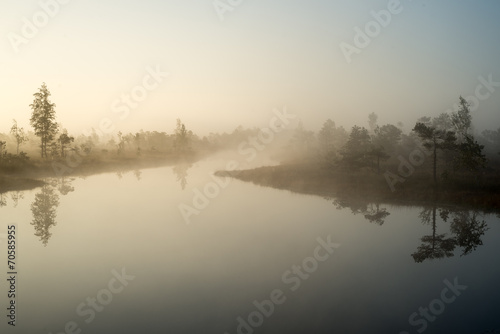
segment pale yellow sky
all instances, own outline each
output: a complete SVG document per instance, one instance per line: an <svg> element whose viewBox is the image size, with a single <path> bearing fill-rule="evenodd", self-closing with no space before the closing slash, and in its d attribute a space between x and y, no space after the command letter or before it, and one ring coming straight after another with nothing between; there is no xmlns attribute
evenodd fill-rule
<svg viewBox="0 0 500 334"><path fill-rule="evenodd" d="M42 82L46 82L56 104L57 120L75 134L92 127L98 128L102 119L109 119L119 131L153 130L172 131L178 117L196 133L231 131L240 124L246 127L265 126L272 115L272 109L285 106L302 120L307 128L317 130L328 117L348 128L355 124L366 126L367 114L377 112L380 123L395 123L402 121L409 131L420 116L435 116L451 107L461 94L474 96L481 78L500 82L500 49L497 36L500 26L497 17L500 7L496 1L443 1L438 4L428 1L400 1L398 14L391 14L390 22L371 38L369 44L347 59L340 46L343 42L356 47L356 27L365 28L376 20L374 14L388 9L389 1L274 1L270 3L248 0L219 16L211 1L97 1L78 1L46 0L54 16L43 22L44 10L37 1L7 1L0 4L0 30L3 37L0 46L0 89L2 97L0 132L8 132L13 118L29 129L30 103ZM495 89L472 115L478 128L499 128L500 86ZM144 79L149 84L146 97L136 95L140 101L132 98L129 110L124 113L122 96L143 93ZM154 68L171 74L156 81L148 77ZM26 21L39 24L38 31L27 38ZM14 46L13 37L25 38L26 43Z"/></svg>

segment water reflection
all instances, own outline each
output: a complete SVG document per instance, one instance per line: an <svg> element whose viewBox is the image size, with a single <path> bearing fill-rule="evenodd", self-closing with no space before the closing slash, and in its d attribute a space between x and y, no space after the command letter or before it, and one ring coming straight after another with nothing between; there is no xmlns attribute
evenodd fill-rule
<svg viewBox="0 0 500 334"><path fill-rule="evenodd" d="M457 247L462 249L461 256L467 255L477 249L477 247L483 244L482 237L488 229L486 222L480 217L484 216L477 211L461 209L440 208L435 200L432 205L422 209L418 216L422 224L431 226L433 232L420 238L421 244L414 253L411 254L415 262L420 263L426 260L454 257ZM362 214L365 219L380 226L384 224L385 220L390 214L387 209L380 204L371 202L359 197L340 197L336 198L326 197L338 209L349 209L353 215ZM449 232L445 233L438 233L438 221L440 218L443 223L450 223L445 227L449 228Z"/></svg>
<svg viewBox="0 0 500 334"><path fill-rule="evenodd" d="M391 215L390 214L385 207L381 207L381 203L371 203L361 198L350 197L336 198L330 198L328 197L324 199L330 200L334 204L337 209L349 208L354 215L358 214L362 214L366 220L367 220L371 223L374 223L378 225L383 225L387 216Z"/></svg>
<svg viewBox="0 0 500 334"><path fill-rule="evenodd" d="M390 215L386 208L380 208L380 204L375 204L371 203L370 206L369 210L366 212L364 216L369 222L374 223L381 225L385 222L385 218Z"/></svg>
<svg viewBox="0 0 500 334"><path fill-rule="evenodd" d="M13 207L16 208L20 200L24 199L24 192L22 191L15 191L11 192L11 198L13 202Z"/></svg>
<svg viewBox="0 0 500 334"><path fill-rule="evenodd" d="M7 204L6 198L4 198L4 193L0 193L0 208L6 206Z"/></svg>
<svg viewBox="0 0 500 334"><path fill-rule="evenodd" d="M173 171L176 176L176 181L180 182L182 190L184 190L187 184L188 170L192 167L192 163L184 162L182 162L173 167Z"/></svg>
<svg viewBox="0 0 500 334"><path fill-rule="evenodd" d="M435 204L430 208L424 208L419 215L422 223L428 225L432 225L432 233L433 234L421 237L422 244L418 247L416 252L411 255L416 263L420 263L427 259L436 259L446 257L451 257L455 254L453 252L455 248L455 240L452 238L446 238L446 234L437 234L436 230L437 230L436 220L437 208Z"/></svg>
<svg viewBox="0 0 500 334"><path fill-rule="evenodd" d="M416 252L411 255L416 263L420 263L428 259L437 259L445 257L452 257L457 246L462 248L461 256L467 255L483 244L481 237L483 236L488 229L486 222L478 219L479 215L478 211L444 209L438 209L435 204L432 207L423 209L419 216L423 224L432 225L432 234L421 238L422 244L418 247ZM437 215L439 211L439 216L445 224L450 221L450 235L448 238L446 233L440 234L436 233L437 225L436 221Z"/></svg>
<svg viewBox="0 0 500 334"><path fill-rule="evenodd" d="M452 218L450 225L451 231L455 236L457 245L463 248L461 256L466 255L475 250L478 246L483 245L482 239L481 238L489 228L484 220L479 220L479 213L476 211L467 211L463 210L450 213Z"/></svg>
<svg viewBox="0 0 500 334"><path fill-rule="evenodd" d="M75 190L73 186L71 184L74 180L74 178L68 179L65 177L61 177L61 178L58 182L58 189L61 195L65 196L66 195L69 193L74 191Z"/></svg>
<svg viewBox="0 0 500 334"><path fill-rule="evenodd" d="M46 246L51 236L50 230L52 226L56 225L57 210L59 203L59 197L55 191L55 187L51 183L46 183L41 189L39 193L35 194L35 199L31 205L31 209L33 216L33 220L31 223L35 229L35 236L38 236L42 242L44 246Z"/></svg>
<svg viewBox="0 0 500 334"><path fill-rule="evenodd" d="M134 170L133 173L137 180L139 181L141 180L142 172L141 170Z"/></svg>
<svg viewBox="0 0 500 334"><path fill-rule="evenodd" d="M136 179L139 181L142 179L142 170L137 169L132 171L123 169L124 170L119 170L115 171L115 173L120 180L124 177L122 176L128 173L128 172L132 172Z"/></svg>

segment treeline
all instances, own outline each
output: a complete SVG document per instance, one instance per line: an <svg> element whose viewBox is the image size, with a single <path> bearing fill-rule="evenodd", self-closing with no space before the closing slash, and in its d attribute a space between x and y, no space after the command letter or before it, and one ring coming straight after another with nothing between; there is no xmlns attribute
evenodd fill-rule
<svg viewBox="0 0 500 334"><path fill-rule="evenodd" d="M486 130L479 134L474 130L469 103L460 96L458 111L450 113L443 113L436 117L420 117L410 133L404 133L402 123L379 125L376 113L370 113L366 127L355 124L349 132L341 126L336 126L335 122L329 118L317 133L306 130L301 123L297 127L285 151L281 156L283 164L313 162L322 164L327 168L334 170L358 171L363 170L383 174L390 186L403 181L417 168L430 174L435 186L440 180L463 179L473 175L475 179L488 172L492 173L499 164L500 144L500 128L496 130Z"/></svg>
<svg viewBox="0 0 500 334"><path fill-rule="evenodd" d="M78 135L71 134L56 120L56 105L50 101L51 93L44 82L35 94L33 102L29 105L32 111L30 121L32 129L26 130L18 126L15 119L9 134L0 134L0 172L17 172L36 168L44 165L49 166L55 162L63 163L74 156L78 158L99 160L114 159L169 158L173 159L186 158L208 154L221 150L234 148L249 137L257 135L261 131L257 128L247 129L240 126L230 133L211 133L207 136L200 137L187 128L179 118L176 125L172 132L146 131L142 130L132 133L103 134L93 129L87 133Z"/></svg>

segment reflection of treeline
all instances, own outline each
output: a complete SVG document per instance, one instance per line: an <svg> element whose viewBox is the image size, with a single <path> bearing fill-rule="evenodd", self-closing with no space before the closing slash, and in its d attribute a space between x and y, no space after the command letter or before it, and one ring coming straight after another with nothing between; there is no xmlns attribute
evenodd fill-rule
<svg viewBox="0 0 500 334"><path fill-rule="evenodd" d="M479 246L483 245L482 237L489 228L484 220L482 219L483 215L477 211L461 210L454 210L438 208L434 204L432 207L424 208L419 215L423 224L432 226L432 234L421 237L422 244L417 249L417 251L411 254L416 262L422 262L428 259L437 259L445 257L452 257L456 248L461 248L461 256L466 255L476 250ZM437 215L444 222L449 224L450 233L437 233Z"/></svg>
<svg viewBox="0 0 500 334"><path fill-rule="evenodd" d="M500 142L500 127L497 131L488 130L478 133L474 130L469 105L461 96L458 110L450 114L443 113L436 117L420 117L410 133L404 133L402 123L378 125L378 116L373 112L368 118L368 128L356 124L349 132L330 119L325 122L319 132L308 131L301 124L296 128L287 148L281 157L283 162L290 163L316 162L334 170L359 171L372 171L383 175L392 189L395 184L401 184L418 169L418 173L434 176L430 179L436 185L441 182L448 183L459 180L478 181L481 176L489 173L494 175L493 168L499 166Z"/></svg>
<svg viewBox="0 0 500 334"><path fill-rule="evenodd" d="M483 244L483 237L489 229L484 218L485 214L477 210L460 209L452 207L443 208L438 206L435 201L429 206L424 207L420 212L418 216L422 224L431 226L431 234L422 236L420 239L421 243L411 255L415 262L419 263L428 260L453 257L459 248L461 257L470 254ZM325 198L331 200L337 209L350 209L353 215L362 214L367 221L379 225L383 225L386 219L390 214L387 207L380 203L374 203L360 197L344 196L340 196L336 198ZM438 233L438 223L440 219L444 224L439 229L441 233ZM450 230L446 233L442 233L444 230Z"/></svg>

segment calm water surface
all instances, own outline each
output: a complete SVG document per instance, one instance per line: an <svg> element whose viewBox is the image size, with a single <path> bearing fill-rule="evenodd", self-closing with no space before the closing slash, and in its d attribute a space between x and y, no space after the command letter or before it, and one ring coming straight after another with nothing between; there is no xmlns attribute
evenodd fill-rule
<svg viewBox="0 0 500 334"><path fill-rule="evenodd" d="M7 224L18 224L18 290L17 327L6 326L6 311L2 317L2 333L132 333L422 333L498 333L500 329L499 307L500 293L500 229L498 216L437 207L400 207L360 203L296 194L233 180L218 179L219 187L211 173L226 166L227 159L212 158L198 163L130 172L51 180L52 185L32 191L4 193L0 199L0 241L5 262ZM7 282L2 278L0 306L7 310ZM178 208L192 207L188 225ZM213 198L202 199L197 190ZM2 265L4 276L8 270Z"/></svg>

